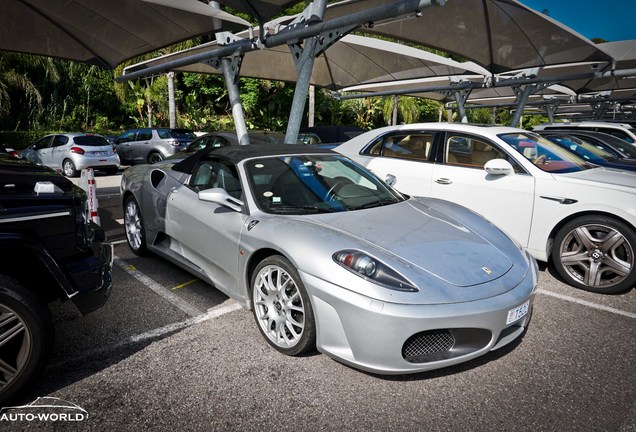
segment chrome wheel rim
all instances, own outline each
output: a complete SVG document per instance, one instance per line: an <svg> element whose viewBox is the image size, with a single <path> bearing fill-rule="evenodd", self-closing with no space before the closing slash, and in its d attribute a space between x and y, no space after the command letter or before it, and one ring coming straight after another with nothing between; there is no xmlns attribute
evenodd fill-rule
<svg viewBox="0 0 636 432"><path fill-rule="evenodd" d="M66 160L65 162L64 160L63 168L64 174L68 177L72 176L74 174L75 168L72 162L68 160Z"/></svg>
<svg viewBox="0 0 636 432"><path fill-rule="evenodd" d="M126 206L125 217L125 226L127 239L129 243L134 250L138 250L142 244L142 225L138 207L135 202L131 200Z"/></svg>
<svg viewBox="0 0 636 432"><path fill-rule="evenodd" d="M630 274L635 264L634 251L626 238L618 231L612 227L600 224L587 224L575 228L566 235L560 245L561 262L567 273L574 279L587 286L599 288L608 288L620 283Z"/></svg>
<svg viewBox="0 0 636 432"><path fill-rule="evenodd" d="M303 335L305 324L305 311L301 294L292 277L281 267L274 265L269 265L262 268L257 274L253 290L255 313L258 322L263 332L272 343L281 348L291 348L298 344Z"/></svg>
<svg viewBox="0 0 636 432"><path fill-rule="evenodd" d="M10 385L20 374L24 370L31 355L32 349L32 337L28 327L18 314L15 311L4 304L0 304L0 391Z"/></svg>

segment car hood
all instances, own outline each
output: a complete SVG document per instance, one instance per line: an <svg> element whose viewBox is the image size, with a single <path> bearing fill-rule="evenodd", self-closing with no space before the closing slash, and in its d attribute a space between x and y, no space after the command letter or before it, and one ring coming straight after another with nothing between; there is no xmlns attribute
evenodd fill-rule
<svg viewBox="0 0 636 432"><path fill-rule="evenodd" d="M416 200L411 200L402 203L360 211L336 213L309 217L313 222L321 225L326 229L333 230L367 245L367 254L373 250L392 257L394 261L401 261L406 268L418 269L439 280L456 287L468 287L483 284L500 278L510 270L514 264L508 256L509 251L502 250L456 218ZM509 240L509 246L514 247L513 243Z"/></svg>
<svg viewBox="0 0 636 432"><path fill-rule="evenodd" d="M37 182L51 182L54 184L66 194L77 193L78 188L69 180L48 167L40 166L32 163L26 160L11 157L9 158L3 158L0 162L0 184L4 188L3 192L33 193L34 188Z"/></svg>
<svg viewBox="0 0 636 432"><path fill-rule="evenodd" d="M636 193L636 172L627 171L605 167L594 168L572 173L554 174L555 178L565 178L581 182L592 183L595 185L603 185L611 188L625 190L632 193Z"/></svg>

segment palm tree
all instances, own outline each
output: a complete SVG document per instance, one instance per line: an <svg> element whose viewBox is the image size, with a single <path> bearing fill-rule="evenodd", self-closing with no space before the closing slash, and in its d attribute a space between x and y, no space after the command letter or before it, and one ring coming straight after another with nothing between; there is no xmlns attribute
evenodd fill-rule
<svg viewBox="0 0 636 432"><path fill-rule="evenodd" d="M117 66L116 71L116 75L121 76L125 67L160 56L188 49L198 45L201 41L196 37L195 39L188 40L136 58L123 63ZM165 75L167 81L168 101L168 110L170 127L176 127L176 106L174 90L174 72L169 71ZM148 115L148 127L151 127L153 107L152 106L154 97L160 93L157 89L149 90L147 91L142 91L144 101ZM131 90L138 95L140 89L139 85L128 85L124 83L116 83L116 94L121 101L125 101L129 95ZM149 82L153 83L156 81L152 80Z"/></svg>
<svg viewBox="0 0 636 432"><path fill-rule="evenodd" d="M419 115L419 108L415 97L386 96L382 98L382 111L385 122L388 125L397 123L398 118L401 118L402 122L407 124L412 123L418 119Z"/></svg>
<svg viewBox="0 0 636 432"><path fill-rule="evenodd" d="M44 72L45 78L53 83L59 82L60 76L58 71L52 58L31 55L0 51L0 116L10 114L11 106L10 90L16 90L24 94L30 101L34 101L36 110L41 113L43 106L43 99L36 85L29 76L29 72L36 70Z"/></svg>

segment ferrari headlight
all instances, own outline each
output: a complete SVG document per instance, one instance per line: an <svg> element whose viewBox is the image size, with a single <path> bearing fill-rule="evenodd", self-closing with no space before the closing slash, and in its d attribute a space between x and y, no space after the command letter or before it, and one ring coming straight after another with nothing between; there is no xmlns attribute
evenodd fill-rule
<svg viewBox="0 0 636 432"><path fill-rule="evenodd" d="M363 252L355 250L344 250L335 253L333 256L334 261L341 266L364 279L389 289L400 291L416 292L419 290L409 282L401 275L394 270L375 258Z"/></svg>

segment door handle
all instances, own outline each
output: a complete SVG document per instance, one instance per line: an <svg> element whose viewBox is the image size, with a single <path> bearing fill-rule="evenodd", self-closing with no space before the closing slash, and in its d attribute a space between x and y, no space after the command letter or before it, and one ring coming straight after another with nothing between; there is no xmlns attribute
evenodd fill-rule
<svg viewBox="0 0 636 432"><path fill-rule="evenodd" d="M435 180L436 183L444 185L448 185L452 184L452 180L451 180L447 178L439 178Z"/></svg>

